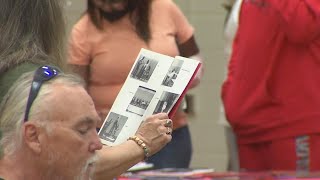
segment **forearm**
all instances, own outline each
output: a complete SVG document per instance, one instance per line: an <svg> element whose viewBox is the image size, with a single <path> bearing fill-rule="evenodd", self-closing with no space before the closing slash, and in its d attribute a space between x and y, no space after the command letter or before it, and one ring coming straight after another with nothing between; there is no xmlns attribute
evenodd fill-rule
<svg viewBox="0 0 320 180"><path fill-rule="evenodd" d="M98 162L97 160L93 180L108 180L118 176L125 172L131 167L144 159L145 155L151 156L157 152L164 147L167 143L171 141L171 133L167 134L169 129L172 133L172 121L168 119L168 115L164 113L160 113L147 117L146 119L140 126L136 134L135 134L139 139L143 141L148 149L147 155L141 144L138 143L134 140L129 140L119 145L112 147L106 146L97 152L98 154ZM165 124L169 121L171 122L169 126Z"/></svg>
<svg viewBox="0 0 320 180"><path fill-rule="evenodd" d="M199 84L204 72L203 65L203 61L201 55L200 57L200 52L194 37L193 35L190 39L183 43L178 45L178 46L180 53L181 56L186 57L197 60L202 63L190 86L189 88L193 88L195 87Z"/></svg>
<svg viewBox="0 0 320 180"><path fill-rule="evenodd" d="M127 141L122 144L117 146L112 147L108 147L106 146L98 152L98 161L95 168L94 180L110 180L120 175L125 172L131 167L144 159L144 153L141 147L140 147L133 141Z"/></svg>
<svg viewBox="0 0 320 180"><path fill-rule="evenodd" d="M311 41L320 35L320 1L318 0L269 0L270 6L276 10L283 21L282 26L284 28L289 40L299 43L307 43Z"/></svg>

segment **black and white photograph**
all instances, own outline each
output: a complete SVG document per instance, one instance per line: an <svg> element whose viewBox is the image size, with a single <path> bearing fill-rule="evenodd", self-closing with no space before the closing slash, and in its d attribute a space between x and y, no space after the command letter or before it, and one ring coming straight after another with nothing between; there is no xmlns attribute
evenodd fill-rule
<svg viewBox="0 0 320 180"><path fill-rule="evenodd" d="M173 105L174 105L174 103L178 97L178 94L173 93L165 91L164 91L161 96L159 100L153 113L154 114L160 113L162 112L167 113L171 110Z"/></svg>
<svg viewBox="0 0 320 180"><path fill-rule="evenodd" d="M121 130L128 119L128 117L112 112L111 111L104 125L99 133L99 137L105 140L110 142L114 142L117 138Z"/></svg>
<svg viewBox="0 0 320 180"><path fill-rule="evenodd" d="M148 107L156 91L142 86L139 86L134 96L131 100L126 110L128 112L130 112L136 114L142 117L145 111Z"/></svg>
<svg viewBox="0 0 320 180"><path fill-rule="evenodd" d="M158 63L158 61L151 59L145 56L141 55L139 58L139 59L134 67L132 72L130 75L130 77L144 82L148 82L154 70Z"/></svg>
<svg viewBox="0 0 320 180"><path fill-rule="evenodd" d="M167 73L162 83L162 85L170 87L172 87L178 75L183 64L183 61L181 60L175 60L172 64Z"/></svg>

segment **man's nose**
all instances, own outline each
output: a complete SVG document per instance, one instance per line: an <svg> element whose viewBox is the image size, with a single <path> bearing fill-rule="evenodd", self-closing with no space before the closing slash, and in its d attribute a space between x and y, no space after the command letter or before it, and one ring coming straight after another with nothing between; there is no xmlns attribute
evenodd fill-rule
<svg viewBox="0 0 320 180"><path fill-rule="evenodd" d="M89 146L89 151L92 152L96 152L94 151L98 150L102 149L103 146L99 137L96 131L95 131L93 135L93 138Z"/></svg>

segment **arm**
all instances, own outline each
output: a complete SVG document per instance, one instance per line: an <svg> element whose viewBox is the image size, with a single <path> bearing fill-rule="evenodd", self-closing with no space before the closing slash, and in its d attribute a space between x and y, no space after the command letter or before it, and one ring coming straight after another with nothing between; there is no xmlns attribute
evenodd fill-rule
<svg viewBox="0 0 320 180"><path fill-rule="evenodd" d="M130 140L125 142L120 145L112 147L105 146L102 150L98 151L98 161L96 165L95 172L94 180L108 180L118 176L137 163L144 159L144 150L135 142ZM163 113L158 113L160 114L153 115L147 118L141 125L138 130L136 134L140 139L144 141L147 146L149 150L150 155L154 154L164 147L167 143L171 141L171 135L166 134L168 129L164 125L168 118L167 114ZM170 127L170 131L172 132L172 127Z"/></svg>
<svg viewBox="0 0 320 180"><path fill-rule="evenodd" d="M93 179L96 180L110 180L120 175L125 172L128 169L137 163L143 160L144 156L143 151L135 142L131 141L127 141L122 144L117 146L111 147L105 146L97 153L98 155L98 161L95 168L95 174Z"/></svg>
<svg viewBox="0 0 320 180"><path fill-rule="evenodd" d="M196 42L196 40L194 36L194 30L192 26L189 23L187 19L182 12L176 5L173 2L170 10L171 16L175 25L176 42L181 56L186 57L197 60L203 63L202 57L200 56L200 52ZM191 84L190 88L193 88L199 84L201 79L203 75L203 64L202 64L197 74Z"/></svg>
<svg viewBox="0 0 320 180"><path fill-rule="evenodd" d="M89 77L89 72L91 60L91 47L90 43L88 39L87 24L80 20L80 22L75 25L72 30L70 36L68 46L68 57L67 62L71 71L79 75L84 79L86 83L88 83Z"/></svg>
<svg viewBox="0 0 320 180"><path fill-rule="evenodd" d="M186 57L200 61L202 63L201 66L192 82L191 83L190 88L194 88L195 87L199 84L204 72L202 56L201 58L200 54L199 49L196 43L194 36L193 35L190 39L185 42L181 44L178 44L179 52L180 50L180 55Z"/></svg>
<svg viewBox="0 0 320 180"><path fill-rule="evenodd" d="M283 27L285 30L289 39L290 40L297 43L308 43L316 38L320 37L320 1L318 0L269 0L270 5L278 12L280 16L283 20Z"/></svg>

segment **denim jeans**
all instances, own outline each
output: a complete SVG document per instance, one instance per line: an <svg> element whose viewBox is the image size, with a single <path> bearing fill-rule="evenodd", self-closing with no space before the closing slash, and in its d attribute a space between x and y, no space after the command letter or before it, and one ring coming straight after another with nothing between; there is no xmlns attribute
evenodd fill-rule
<svg viewBox="0 0 320 180"><path fill-rule="evenodd" d="M184 127L174 130L172 134L172 141L167 144L164 148L157 153L150 157L147 162L149 163L153 163L155 169L164 168L188 168L191 160L192 154L192 145L191 138L188 126L184 126Z"/></svg>

